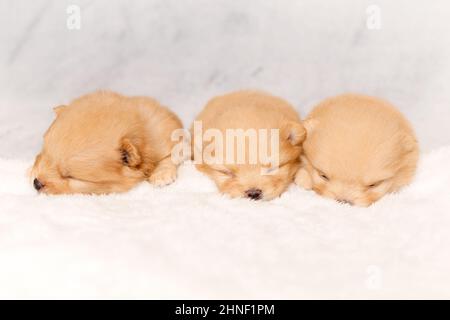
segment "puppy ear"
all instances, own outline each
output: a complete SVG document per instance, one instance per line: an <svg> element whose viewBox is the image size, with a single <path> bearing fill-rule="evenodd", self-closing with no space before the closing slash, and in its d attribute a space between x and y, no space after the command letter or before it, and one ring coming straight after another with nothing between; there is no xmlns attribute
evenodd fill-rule
<svg viewBox="0 0 450 320"><path fill-rule="evenodd" d="M125 138L123 139L122 139L120 151L121 153L121 159L122 163L126 166L133 167L133 168L138 166L141 162L141 157L139 151L136 146L132 143L130 139L126 138Z"/></svg>
<svg viewBox="0 0 450 320"><path fill-rule="evenodd" d="M63 110L68 106L64 105L60 105L58 106L53 108L54 113L55 111L56 116L59 116Z"/></svg>
<svg viewBox="0 0 450 320"><path fill-rule="evenodd" d="M305 128L302 123L293 121L290 121L285 128L284 133L284 138L288 140L293 146L301 144L305 139L306 137L306 132Z"/></svg>
<svg viewBox="0 0 450 320"><path fill-rule="evenodd" d="M315 129L315 128L317 125L317 120L309 118L310 119L306 119L302 122L307 132L307 134L311 134Z"/></svg>
<svg viewBox="0 0 450 320"><path fill-rule="evenodd" d="M416 138L412 135L408 134L403 134L401 138L403 150L407 153L417 151L418 149L418 142Z"/></svg>

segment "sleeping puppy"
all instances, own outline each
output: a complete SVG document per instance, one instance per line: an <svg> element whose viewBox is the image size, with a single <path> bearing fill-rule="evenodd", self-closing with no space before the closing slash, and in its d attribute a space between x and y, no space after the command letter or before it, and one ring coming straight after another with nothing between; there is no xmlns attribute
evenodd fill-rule
<svg viewBox="0 0 450 320"><path fill-rule="evenodd" d="M307 189L312 189L318 194L334 199L338 202L361 206L368 206L388 193L396 192L402 187L410 183L415 173L419 152L415 135L410 125L403 115L387 102L376 98L359 95L348 94L325 100L313 109L305 121L308 136L303 146L302 167L298 172L295 180L297 184Z"/></svg>
<svg viewBox="0 0 450 320"><path fill-rule="evenodd" d="M243 91L224 95L211 100L197 118L191 131L193 138L194 162L199 170L207 175L214 181L221 192L233 197L243 197L255 200L269 200L279 196L293 180L299 166L299 158L301 151L301 145L305 137L306 132L296 112L288 103L281 99L261 92ZM223 152L220 158L226 161L206 162L206 153L199 152L198 149L211 150L211 144L214 148L212 153L215 157L216 148L219 144L224 147L218 152ZM246 134L240 136L243 147L239 145L237 136L231 138L228 133L233 132L239 134L240 130ZM266 157L256 156L265 147L269 150L271 162ZM203 131L199 134L195 129L195 123L200 123ZM215 133L214 139L205 138L208 131ZM267 132L267 138L262 135L251 135L250 133ZM201 136L205 130L205 137Z"/></svg>
<svg viewBox="0 0 450 320"><path fill-rule="evenodd" d="M102 194L126 191L145 179L158 187L175 181L178 164L171 161L171 149L174 143L170 140L172 131L182 127L180 120L170 111L151 98L141 97L126 97L109 91L99 91L74 100L71 104L55 108L56 118L45 134L43 149L36 158L31 174L34 188L38 191L47 194L70 194L74 193L93 194Z"/></svg>

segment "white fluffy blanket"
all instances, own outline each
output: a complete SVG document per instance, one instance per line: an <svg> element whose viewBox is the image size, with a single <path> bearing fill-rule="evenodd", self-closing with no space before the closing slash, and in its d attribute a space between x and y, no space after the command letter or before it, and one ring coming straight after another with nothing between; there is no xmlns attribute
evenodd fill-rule
<svg viewBox="0 0 450 320"><path fill-rule="evenodd" d="M339 204L293 186L280 198L270 202L255 202L244 200L232 200L218 194L213 184L188 163L180 169L178 182L166 188L156 189L146 183L126 194L105 196L62 196L54 197L38 195L33 191L24 174L29 163L6 160L0 160L0 298L310 298L419 298L450 298L450 148L446 147L423 156L415 183L398 194L388 196L369 208L357 208Z"/></svg>

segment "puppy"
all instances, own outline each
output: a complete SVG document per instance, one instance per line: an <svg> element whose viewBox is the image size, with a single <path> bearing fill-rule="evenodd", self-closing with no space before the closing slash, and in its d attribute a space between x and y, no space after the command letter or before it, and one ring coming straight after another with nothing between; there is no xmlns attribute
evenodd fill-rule
<svg viewBox="0 0 450 320"><path fill-rule="evenodd" d="M170 111L151 98L141 97L126 97L109 91L99 91L77 99L67 106L55 107L56 118L45 134L42 151L36 158L31 174L34 187L37 191L47 194L70 194L74 193L93 194L103 194L127 191L141 181L147 180L158 187L175 181L178 164L171 161L171 149L174 143L170 140L172 131L182 127L180 120Z"/></svg>
<svg viewBox="0 0 450 320"><path fill-rule="evenodd" d="M241 91L217 97L211 100L197 118L195 123L200 123L202 127L202 132L198 133L192 128L190 133L193 137L194 161L198 169L207 175L214 181L221 192L233 197L243 197L255 200L269 200L279 196L288 186L292 182L299 167L299 157L301 153L301 144L305 138L306 132L296 112L286 101L265 93L250 91ZM224 161L206 162L206 152L199 152L199 149L203 150L210 149L213 156L217 156L217 152L223 152L218 159ZM270 157L273 161L259 155L264 148L272 152ZM208 131L215 133L213 138L207 139ZM227 135L231 132L235 132L236 136ZM201 137L203 130L206 136ZM267 138L263 133L259 132L267 132ZM239 145L239 138L243 145Z"/></svg>
<svg viewBox="0 0 450 320"><path fill-rule="evenodd" d="M308 136L303 146L302 165L295 178L297 184L307 189L312 189L319 194L337 200L338 202L361 206L368 206L388 193L396 192L402 187L410 183L415 173L419 152L415 135L408 121L392 106L387 102L376 98L359 95L347 94L325 100L313 109L305 121Z"/></svg>

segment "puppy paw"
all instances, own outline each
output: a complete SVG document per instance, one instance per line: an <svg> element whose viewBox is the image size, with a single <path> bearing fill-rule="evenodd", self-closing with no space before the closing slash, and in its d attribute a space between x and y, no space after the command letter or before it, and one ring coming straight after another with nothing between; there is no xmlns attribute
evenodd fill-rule
<svg viewBox="0 0 450 320"><path fill-rule="evenodd" d="M156 169L149 178L148 181L155 186L160 187L171 184L172 183L176 180L177 176L177 168L175 167L165 167L167 168Z"/></svg>
<svg viewBox="0 0 450 320"><path fill-rule="evenodd" d="M312 188L312 182L311 177L308 172L305 168L300 168L297 173L295 177L295 183L299 186L307 190L311 190Z"/></svg>

